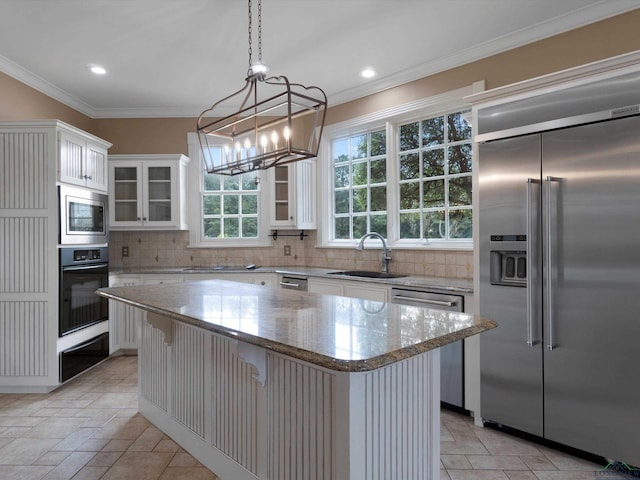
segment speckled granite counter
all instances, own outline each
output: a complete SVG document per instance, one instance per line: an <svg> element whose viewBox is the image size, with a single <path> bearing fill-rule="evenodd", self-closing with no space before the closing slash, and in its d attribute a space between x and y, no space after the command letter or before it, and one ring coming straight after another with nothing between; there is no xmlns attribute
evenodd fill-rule
<svg viewBox="0 0 640 480"><path fill-rule="evenodd" d="M327 368L340 371L361 371L372 370L427 351L495 327L494 321L467 314L349 298L269 288L220 280L206 280L192 283L113 288L100 290L101 295L183 322Z"/></svg>
<svg viewBox="0 0 640 480"><path fill-rule="evenodd" d="M101 289L98 294L147 311L140 324L138 405L141 413L223 480L262 480L292 478L310 480L366 480L377 478L437 480L440 473L440 346L496 327L493 321L461 313L274 288L222 280Z"/></svg>
<svg viewBox="0 0 640 480"><path fill-rule="evenodd" d="M171 274L190 275L209 274L242 273L248 275L252 273L272 273L301 275L311 277L320 277L382 284L393 286L421 288L449 293L468 294L473 293L473 281L469 279L461 279L412 275L403 276L398 278L383 278L349 277L338 276L334 273L344 269L333 269L314 267L281 267L277 266L265 267L260 267L253 270L248 270L241 266L226 266L222 267L132 267L113 269L109 272L114 275L159 274Z"/></svg>

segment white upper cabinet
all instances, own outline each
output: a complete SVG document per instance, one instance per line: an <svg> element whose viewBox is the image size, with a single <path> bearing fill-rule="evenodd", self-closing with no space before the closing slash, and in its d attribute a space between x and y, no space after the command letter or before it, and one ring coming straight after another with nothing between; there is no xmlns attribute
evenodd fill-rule
<svg viewBox="0 0 640 480"><path fill-rule="evenodd" d="M315 179L315 159L308 159L270 169L270 227L274 229L316 229Z"/></svg>
<svg viewBox="0 0 640 480"><path fill-rule="evenodd" d="M187 166L189 159L183 155L111 155L109 159L109 213L111 230L187 230L186 218Z"/></svg>
<svg viewBox="0 0 640 480"><path fill-rule="evenodd" d="M62 129L58 133L59 150L58 167L58 178L60 182L89 188L103 192L107 192L108 182L107 149L112 145L95 137L83 134L78 131L73 131Z"/></svg>

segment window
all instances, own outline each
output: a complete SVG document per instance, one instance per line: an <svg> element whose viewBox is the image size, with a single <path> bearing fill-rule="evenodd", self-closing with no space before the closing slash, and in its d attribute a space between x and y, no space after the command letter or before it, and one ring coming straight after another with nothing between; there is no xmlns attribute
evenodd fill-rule
<svg viewBox="0 0 640 480"><path fill-rule="evenodd" d="M462 98L483 87L475 84L468 87L331 125L326 128L321 153L323 160L329 163L330 168L319 170L321 188L319 245L352 247L355 241L368 232L376 232L382 235L392 248L472 249L473 225L472 189L473 183L473 153L471 111Z"/></svg>
<svg viewBox="0 0 640 480"><path fill-rule="evenodd" d="M206 172L201 156L200 145L196 135L190 133L188 137L190 162L189 167L189 205L190 247L252 247L267 246L271 244L268 232L268 213L266 209L267 202L263 200L264 193L260 183L261 177L267 176L263 170L234 176L211 174ZM216 148L216 153L221 154L223 148Z"/></svg>
<svg viewBox="0 0 640 480"><path fill-rule="evenodd" d="M399 165L399 235L400 239L429 239L448 240L472 238L472 163L471 128L462 115L468 112L457 112L404 124L399 126L399 149L398 153Z"/></svg>
<svg viewBox="0 0 640 480"><path fill-rule="evenodd" d="M379 131L338 139L332 143L332 152L334 175L334 219L335 238L340 239L356 239L370 231L375 231L386 237L387 229L387 185L386 162L386 130Z"/></svg>
<svg viewBox="0 0 640 480"><path fill-rule="evenodd" d="M258 195L257 172L233 176L227 176L203 173L203 193L202 198L203 226L202 230L204 238L257 238L259 229L258 206Z"/></svg>

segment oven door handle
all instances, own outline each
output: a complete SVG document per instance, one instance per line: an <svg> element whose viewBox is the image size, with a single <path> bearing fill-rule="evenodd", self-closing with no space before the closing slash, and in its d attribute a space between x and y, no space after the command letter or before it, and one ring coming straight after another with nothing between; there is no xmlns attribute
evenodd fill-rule
<svg viewBox="0 0 640 480"><path fill-rule="evenodd" d="M102 263L102 264L83 265L77 266L63 266L62 269L63 272L79 271L83 271L101 269L108 269L108 264L107 264Z"/></svg>

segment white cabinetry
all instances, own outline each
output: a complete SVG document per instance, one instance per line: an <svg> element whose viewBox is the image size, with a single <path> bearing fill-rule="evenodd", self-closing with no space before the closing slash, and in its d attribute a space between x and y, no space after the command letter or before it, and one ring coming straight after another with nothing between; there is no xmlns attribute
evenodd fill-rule
<svg viewBox="0 0 640 480"><path fill-rule="evenodd" d="M187 192L186 182L188 158L183 155L111 155L109 159L109 178L110 230L187 230L186 198Z"/></svg>
<svg viewBox="0 0 640 480"><path fill-rule="evenodd" d="M127 274L110 275L110 287L121 287L141 285L152 285L176 283L215 279L226 280L272 287L276 286L276 273L259 273L244 272L240 273L212 273L182 274L176 273L131 275ZM109 322L110 354L129 354L137 352L140 338L140 328L144 313L141 309L116 301L109 300Z"/></svg>
<svg viewBox="0 0 640 480"><path fill-rule="evenodd" d="M341 280L336 280L312 277L308 281L308 291L316 293L336 295L375 301L386 302L389 300L390 288L384 285L369 283L361 281Z"/></svg>
<svg viewBox="0 0 640 480"><path fill-rule="evenodd" d="M107 192L108 184L107 149L112 145L76 129L61 128L58 133L59 150L58 165L58 181L89 188L103 192Z"/></svg>
<svg viewBox="0 0 640 480"><path fill-rule="evenodd" d="M140 335L140 328L143 312L139 309L121 302L109 300L109 332L110 354L122 354L131 353L137 351L138 340ZM140 285L143 283L141 276L121 275L110 276L110 287L120 287Z"/></svg>
<svg viewBox="0 0 640 480"><path fill-rule="evenodd" d="M270 227L274 229L316 229L315 180L315 159L308 159L285 165L275 167L269 171L270 175Z"/></svg>
<svg viewBox="0 0 640 480"><path fill-rule="evenodd" d="M60 138L72 135L84 148L90 143L106 150L111 144L55 119L42 121L0 122L0 393L41 392L49 391L60 385L58 329L59 305L58 289L59 279L58 238L59 218L57 182L74 182L67 176L68 158L61 149ZM86 151L77 157L83 160Z"/></svg>

